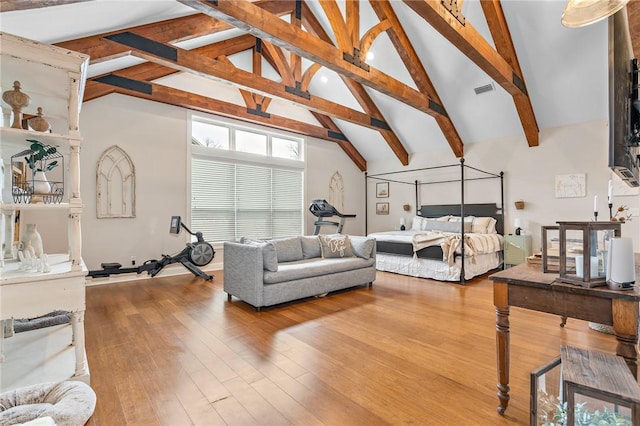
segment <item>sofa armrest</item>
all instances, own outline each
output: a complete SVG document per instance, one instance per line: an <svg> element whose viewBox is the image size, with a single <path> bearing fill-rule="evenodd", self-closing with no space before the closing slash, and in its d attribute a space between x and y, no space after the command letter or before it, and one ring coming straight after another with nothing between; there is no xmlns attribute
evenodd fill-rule
<svg viewBox="0 0 640 426"><path fill-rule="evenodd" d="M223 259L224 283L223 287L224 291L231 295L235 296L256 307L263 306L263 256L261 247L231 242L224 242Z"/></svg>

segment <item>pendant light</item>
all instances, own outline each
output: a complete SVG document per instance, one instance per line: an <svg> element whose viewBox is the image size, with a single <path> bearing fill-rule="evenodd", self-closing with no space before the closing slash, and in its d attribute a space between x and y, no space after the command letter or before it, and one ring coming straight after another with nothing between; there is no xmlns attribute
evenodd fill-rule
<svg viewBox="0 0 640 426"><path fill-rule="evenodd" d="M563 12L561 23L566 27L573 28L582 27L599 21L608 17L614 14L624 7L630 0L569 0Z"/></svg>

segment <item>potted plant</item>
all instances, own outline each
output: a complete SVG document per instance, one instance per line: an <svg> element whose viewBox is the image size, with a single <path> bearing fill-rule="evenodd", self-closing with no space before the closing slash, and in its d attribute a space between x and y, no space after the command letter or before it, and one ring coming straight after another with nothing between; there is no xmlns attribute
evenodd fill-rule
<svg viewBox="0 0 640 426"><path fill-rule="evenodd" d="M46 145L36 140L26 140L31 143L30 147L31 153L25 157L26 162L33 174L33 189L34 193L48 193L51 191L51 187L44 172L52 170L59 165L57 159L56 161L57 147Z"/></svg>

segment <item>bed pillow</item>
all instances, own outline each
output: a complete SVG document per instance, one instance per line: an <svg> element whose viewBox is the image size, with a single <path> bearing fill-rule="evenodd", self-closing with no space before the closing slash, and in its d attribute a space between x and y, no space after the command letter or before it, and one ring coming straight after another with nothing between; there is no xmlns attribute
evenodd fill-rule
<svg viewBox="0 0 640 426"><path fill-rule="evenodd" d="M340 234L332 234L328 235L320 235L319 237L322 255L323 258L336 258L353 257L353 253L348 236Z"/></svg>
<svg viewBox="0 0 640 426"><path fill-rule="evenodd" d="M278 262L276 248L273 243L264 241L254 240L242 237L240 241L243 244L259 247L261 250L263 258L263 269L269 271L274 272L278 272Z"/></svg>
<svg viewBox="0 0 640 426"><path fill-rule="evenodd" d="M474 217L473 221L472 222L472 228L471 232L476 233L488 233L488 228L490 223L491 217Z"/></svg>
<svg viewBox="0 0 640 426"><path fill-rule="evenodd" d="M455 232L454 233L460 232L461 229L460 222L447 222L441 221L434 219L427 219L426 222L425 229L423 230L430 231ZM464 222L464 232L471 232L472 224L471 222Z"/></svg>
<svg viewBox="0 0 640 426"><path fill-rule="evenodd" d="M303 254L302 245L299 237L288 237L286 238L274 239L270 240L275 246L277 254L277 258L278 262L285 262L301 260L303 259Z"/></svg>
<svg viewBox="0 0 640 426"><path fill-rule="evenodd" d="M454 216L450 215L447 215L443 216L440 217L434 219L438 221L443 221L448 222Z"/></svg>
<svg viewBox="0 0 640 426"><path fill-rule="evenodd" d="M301 236L300 238L302 249L303 259L316 258L321 257L322 255L319 241L318 236Z"/></svg>
<svg viewBox="0 0 640 426"><path fill-rule="evenodd" d="M412 223L412 225L411 230L418 231L420 231L422 228L422 224L423 218L419 216L414 216Z"/></svg>
<svg viewBox="0 0 640 426"><path fill-rule="evenodd" d="M449 220L451 222L460 222L461 219L460 216L451 216ZM465 216L465 222L472 222L475 217L473 216Z"/></svg>
<svg viewBox="0 0 640 426"><path fill-rule="evenodd" d="M489 224L487 228L487 233L492 234L498 233L497 232L496 228L497 220L494 218L490 218L490 220Z"/></svg>

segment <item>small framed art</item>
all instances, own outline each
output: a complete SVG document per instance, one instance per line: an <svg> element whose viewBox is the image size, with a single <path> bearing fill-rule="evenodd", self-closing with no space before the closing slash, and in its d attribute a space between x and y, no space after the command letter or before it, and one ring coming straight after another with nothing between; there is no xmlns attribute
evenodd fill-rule
<svg viewBox="0 0 640 426"><path fill-rule="evenodd" d="M376 203L376 214L379 215L388 215L389 213L389 203L387 202L384 202L380 203Z"/></svg>
<svg viewBox="0 0 640 426"><path fill-rule="evenodd" d="M376 198L388 198L389 196L389 182L378 182L380 183L376 183Z"/></svg>

